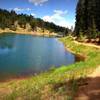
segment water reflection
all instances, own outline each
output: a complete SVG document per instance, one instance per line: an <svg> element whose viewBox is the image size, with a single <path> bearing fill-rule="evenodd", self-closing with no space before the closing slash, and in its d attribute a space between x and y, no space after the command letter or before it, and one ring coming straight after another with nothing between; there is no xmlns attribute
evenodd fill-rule
<svg viewBox="0 0 100 100"><path fill-rule="evenodd" d="M3 79L11 77L26 76L43 71L50 69L53 66L58 67L62 65L67 65L71 64L75 62L75 58L74 55L69 52L65 51L63 44L54 38L35 37L29 35L25 35L7 34L6 35L0 36L0 78Z"/></svg>

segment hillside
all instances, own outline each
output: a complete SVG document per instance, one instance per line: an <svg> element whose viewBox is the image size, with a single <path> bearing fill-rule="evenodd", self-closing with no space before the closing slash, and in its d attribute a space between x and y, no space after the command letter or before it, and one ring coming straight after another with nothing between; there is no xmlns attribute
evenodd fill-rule
<svg viewBox="0 0 100 100"><path fill-rule="evenodd" d="M33 34L31 33L36 34L36 33L38 34L42 33L43 34L51 34L49 33L53 34L54 33L64 35L68 34L68 31L70 31L69 29L64 27L58 26L53 23L46 22L39 18L35 18L35 17L31 15L21 14L17 14L15 11L11 10L13 11L9 11L1 9L0 10L0 32L1 30L0 34L2 32L11 32L24 33L28 33Z"/></svg>

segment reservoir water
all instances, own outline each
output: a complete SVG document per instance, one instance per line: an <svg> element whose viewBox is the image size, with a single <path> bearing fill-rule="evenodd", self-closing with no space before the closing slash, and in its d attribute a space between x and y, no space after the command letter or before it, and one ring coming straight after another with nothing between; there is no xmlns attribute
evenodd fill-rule
<svg viewBox="0 0 100 100"><path fill-rule="evenodd" d="M37 73L45 71L53 67L59 67L63 65L67 65L71 64L75 62L75 56L69 52L65 50L64 45L55 38L38 37L30 35L26 35L10 34L3 34L5 35L0 35L0 80L4 80L16 77L22 77L32 75L35 73Z"/></svg>

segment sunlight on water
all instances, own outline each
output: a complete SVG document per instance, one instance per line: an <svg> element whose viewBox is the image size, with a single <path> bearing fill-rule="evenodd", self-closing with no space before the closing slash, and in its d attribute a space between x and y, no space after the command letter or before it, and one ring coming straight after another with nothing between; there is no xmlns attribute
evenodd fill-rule
<svg viewBox="0 0 100 100"><path fill-rule="evenodd" d="M52 66L59 67L62 65L67 65L71 64L75 62L75 58L74 55L67 51L65 49L62 43L60 42L55 38L36 37L34 37L30 35L25 35L7 34L8 35L0 36L0 79L4 79L8 77L11 77L16 76L14 77L21 76L27 76L31 74L38 73L44 71L45 71L51 68Z"/></svg>

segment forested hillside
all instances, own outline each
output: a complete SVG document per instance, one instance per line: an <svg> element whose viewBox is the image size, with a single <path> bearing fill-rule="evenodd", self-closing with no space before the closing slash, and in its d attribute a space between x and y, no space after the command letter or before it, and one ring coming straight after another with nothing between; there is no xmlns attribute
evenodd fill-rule
<svg viewBox="0 0 100 100"><path fill-rule="evenodd" d="M11 10L13 11L9 11L2 9L0 9L0 28L2 29L9 28L11 30L16 31L17 27L18 26L24 29L27 29L25 28L30 27L30 30L28 31L36 31L37 29L37 27L42 29L43 32L45 29L49 31L49 32L53 32L58 33L59 32L64 33L64 32L68 33L69 29L62 27L58 26L53 23L46 22L39 18L33 18L35 17L31 15L21 14L17 14L15 11Z"/></svg>
<svg viewBox="0 0 100 100"><path fill-rule="evenodd" d="M75 32L76 34L74 35L79 36L85 36L89 38L95 38L99 37L100 39L100 0L79 0L77 5L76 12L76 23Z"/></svg>

